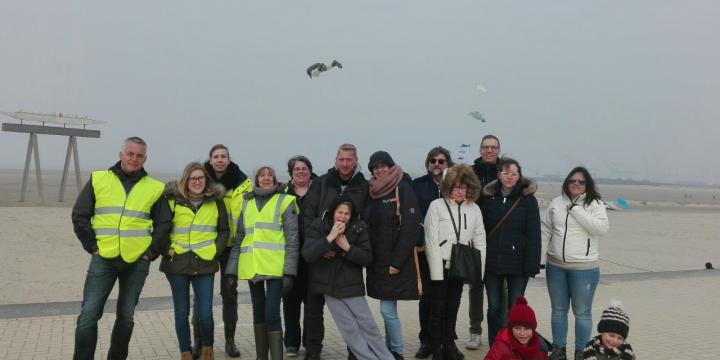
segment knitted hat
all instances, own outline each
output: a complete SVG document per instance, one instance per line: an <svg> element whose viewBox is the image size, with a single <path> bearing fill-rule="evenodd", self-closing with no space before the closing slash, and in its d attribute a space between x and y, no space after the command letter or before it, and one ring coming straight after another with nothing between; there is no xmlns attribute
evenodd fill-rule
<svg viewBox="0 0 720 360"><path fill-rule="evenodd" d="M384 164L388 166L388 167L392 167L395 163L389 153L385 151L377 151L371 155L369 160L368 167L369 170L372 171L374 167L380 164Z"/></svg>
<svg viewBox="0 0 720 360"><path fill-rule="evenodd" d="M618 301L612 301L609 307L604 309L600 320L597 326L597 332L602 333L609 332L618 334L626 338L629 333L629 317L622 307L621 303Z"/></svg>
<svg viewBox="0 0 720 360"><path fill-rule="evenodd" d="M537 321L533 310L528 304L527 300L520 294L515 300L515 304L510 310L508 314L508 318L507 325L509 327L520 325L526 326L535 330L537 326Z"/></svg>

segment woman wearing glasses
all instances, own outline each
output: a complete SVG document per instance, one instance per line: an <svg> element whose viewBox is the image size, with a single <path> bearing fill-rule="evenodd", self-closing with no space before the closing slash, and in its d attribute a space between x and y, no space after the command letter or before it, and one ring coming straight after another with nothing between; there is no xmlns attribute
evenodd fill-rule
<svg viewBox="0 0 720 360"><path fill-rule="evenodd" d="M555 351L550 355L550 359L566 359L566 339L568 328L567 314L571 303L575 320L575 359L582 359L582 351L585 343L590 340L592 329L592 319L591 314L593 298L599 278L598 238L610 230L606 210L590 174L585 167L575 167L564 180L561 195L552 200L542 220L542 239L549 242L548 246L546 276L552 311L551 316L551 323L554 347Z"/></svg>
<svg viewBox="0 0 720 360"><path fill-rule="evenodd" d="M498 179L485 186L480 203L487 237L487 250L484 279L488 302L488 334L489 344L493 344L497 332L506 324L504 308L509 309L518 295L523 295L529 278L539 273L541 247L540 218L537 200L534 196L537 186L533 180L523 177L520 164L514 159L504 157L499 160ZM504 283L507 283L507 304L502 304Z"/></svg>
<svg viewBox="0 0 720 360"><path fill-rule="evenodd" d="M189 297L190 286L192 286L195 300L195 312L202 330L200 342L202 349L199 355L201 359L213 359L214 324L212 310L214 275L218 270L218 259L225 249L229 233L229 226L226 209L223 200L224 190L222 185L209 182L209 175L201 163L194 162L187 165L179 182L169 182L166 187L166 193L173 216L173 226L170 236L170 247L163 255L159 270L165 273L170 285L173 299L176 331L182 359L192 359L190 328L188 319L190 306Z"/></svg>

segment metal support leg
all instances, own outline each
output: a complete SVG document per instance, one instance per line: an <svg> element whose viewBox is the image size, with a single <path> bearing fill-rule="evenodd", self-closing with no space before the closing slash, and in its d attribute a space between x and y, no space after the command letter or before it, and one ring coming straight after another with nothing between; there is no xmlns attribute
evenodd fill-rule
<svg viewBox="0 0 720 360"><path fill-rule="evenodd" d="M39 150L38 143L37 134L30 134L34 139L34 143L33 145L34 151L34 156L37 182L38 192L40 196L41 203L45 203L44 199L43 188L39 155Z"/></svg>
<svg viewBox="0 0 720 360"><path fill-rule="evenodd" d="M40 196L41 203L45 203L44 199L42 179L40 167L38 143L37 134L33 133L30 133L25 165L21 189L21 197L20 202L24 202L26 193L29 174L30 163L31 159L31 153L34 158L35 164L38 192Z"/></svg>
<svg viewBox="0 0 720 360"><path fill-rule="evenodd" d="M75 174L77 189L78 193L80 190L79 163L78 159L77 150L77 144L75 136L70 136L68 141L68 145L66 153L65 161L63 169L59 194L59 202L62 202L64 198L64 194L67 180L67 175L71 156L74 155Z"/></svg>
<svg viewBox="0 0 720 360"><path fill-rule="evenodd" d="M26 159L23 174L21 189L21 195L20 202L25 202L25 197L27 186L31 157L33 146L34 138L34 134L30 132L29 136L28 149L27 147Z"/></svg>

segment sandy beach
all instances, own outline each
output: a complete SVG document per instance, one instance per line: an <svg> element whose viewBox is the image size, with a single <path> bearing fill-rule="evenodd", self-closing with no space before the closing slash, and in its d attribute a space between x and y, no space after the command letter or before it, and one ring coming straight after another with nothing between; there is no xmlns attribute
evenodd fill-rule
<svg viewBox="0 0 720 360"><path fill-rule="evenodd" d="M22 172L18 171L0 171L0 251L3 255L3 270L0 274L0 304L38 303L81 300L83 282L89 259L74 235L70 219L71 209L76 194L74 179L70 179L65 202L57 202L60 179L60 172L44 174L46 204L40 204L35 183L31 182L25 204L18 202ZM611 231L601 242L601 271L605 274L632 273L702 269L707 261L720 266L720 248L715 246L720 235L720 205L712 202L713 191L720 192L716 189L703 188L600 185L606 199L625 198L632 204L631 210L609 211ZM143 292L143 297L170 296L169 288L163 274L157 270L158 262L154 262ZM537 195L543 205L560 191L560 184L540 183ZM159 178L166 180L174 176L160 174ZM691 193L693 202L682 195Z"/></svg>

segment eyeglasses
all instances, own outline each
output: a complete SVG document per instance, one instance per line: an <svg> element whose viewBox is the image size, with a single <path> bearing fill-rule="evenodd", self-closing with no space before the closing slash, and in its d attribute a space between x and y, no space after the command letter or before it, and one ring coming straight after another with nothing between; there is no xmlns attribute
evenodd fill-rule
<svg viewBox="0 0 720 360"><path fill-rule="evenodd" d="M188 178L189 182L201 182L205 181L205 176L200 176L198 177L190 177Z"/></svg>
<svg viewBox="0 0 720 360"><path fill-rule="evenodd" d="M467 191L467 187L453 187L451 191L462 192Z"/></svg>
<svg viewBox="0 0 720 360"><path fill-rule="evenodd" d="M309 170L309 168L305 167L299 168L301 167L297 167L293 169L293 171L300 172L308 172Z"/></svg>
<svg viewBox="0 0 720 360"><path fill-rule="evenodd" d="M504 177L519 177L519 173L511 172L500 172L500 175Z"/></svg>
<svg viewBox="0 0 720 360"><path fill-rule="evenodd" d="M499 149L499 146L487 145L482 145L481 148L483 150L495 150Z"/></svg>
<svg viewBox="0 0 720 360"><path fill-rule="evenodd" d="M586 180L576 179L568 179L567 182L569 184L575 184L584 185L586 184Z"/></svg>
<svg viewBox="0 0 720 360"><path fill-rule="evenodd" d="M437 158L432 158L428 161L432 164L436 164L442 165L446 163L446 161L445 159Z"/></svg>

